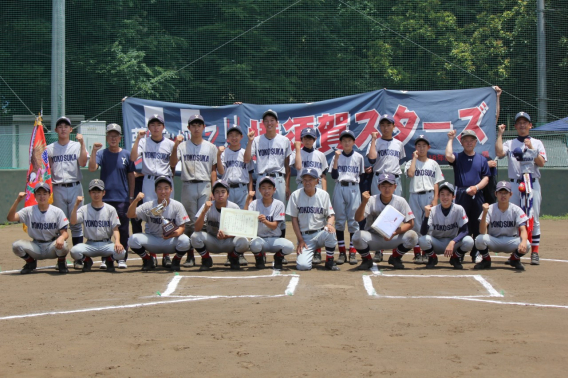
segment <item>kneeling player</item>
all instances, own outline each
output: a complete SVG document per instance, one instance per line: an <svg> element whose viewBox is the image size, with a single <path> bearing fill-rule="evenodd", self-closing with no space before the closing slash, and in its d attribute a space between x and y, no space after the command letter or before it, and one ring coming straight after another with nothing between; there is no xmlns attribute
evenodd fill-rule
<svg viewBox="0 0 568 378"><path fill-rule="evenodd" d="M137 233L132 235L129 239L129 247L144 260L142 270L148 271L156 268L155 263L150 253L162 253L166 254L175 253L170 269L173 271L179 271L181 259L191 246L189 237L184 234L185 224L189 218L183 205L179 202L170 198L172 191L172 182L169 176L160 176L154 181L157 199L149 201L138 207L137 204L144 199L144 193L140 192L130 205L127 214L128 218L135 218L146 222L145 233ZM163 222L164 219L170 222L175 222L176 230L164 236ZM161 215L153 214L151 210L164 203L164 200L166 204Z"/></svg>
<svg viewBox="0 0 568 378"><path fill-rule="evenodd" d="M44 182L36 184L34 193L37 205L26 207L17 212L16 211L18 205L26 195L25 191L20 193L10 209L6 220L12 222L19 222L26 225L28 234L34 241L20 240L13 243L12 248L15 255L25 260L26 263L20 273L25 274L31 273L37 266L37 260L50 259L59 259L57 264L59 273L68 273L66 258L68 251L66 240L69 236L67 231L68 221L62 210L49 204L50 192L50 186Z"/></svg>
<svg viewBox="0 0 568 378"><path fill-rule="evenodd" d="M480 253L482 254L483 260L474 266L474 269L489 269L491 266L491 258L489 254L489 250L496 252L504 252L511 253L508 263L518 270L526 270L520 260L523 255L530 251L530 246L526 224L528 218L521 208L514 204L509 202L512 195L511 184L506 181L502 181L497 184L496 191L497 203L490 205L485 202L482 206L483 211L480 217L480 234L475 240L475 244Z"/></svg>
<svg viewBox="0 0 568 378"><path fill-rule="evenodd" d="M252 201L255 191L249 192L246 208L251 211L258 211L260 214L258 218L259 224L258 226L257 237L252 240L250 244L250 249L254 254L256 262L255 267L261 269L265 267L265 252L274 252L274 269L282 269L282 264L284 256L290 254L294 248L293 243L285 238L281 238L280 222L285 222L285 205L280 201L273 198L276 188L276 183L271 177L267 176L260 180L259 189L262 198Z"/></svg>
<svg viewBox="0 0 568 378"><path fill-rule="evenodd" d="M453 203L455 191L454 186L447 182L440 184L439 192L439 196L441 204L435 206L427 205L425 207L424 219L421 225L419 243L420 247L428 257L427 269L433 269L438 262L437 253L443 253L445 257L450 257L450 264L456 269L463 269L461 262L462 257L473 248L474 241L468 234L468 219L463 207Z"/></svg>
<svg viewBox="0 0 568 378"><path fill-rule="evenodd" d="M416 232L412 230L414 223L414 216L408 204L404 198L393 194L397 188L395 175L391 174L379 174L378 187L380 194L371 196L369 192L362 193L362 201L355 214L355 219L359 222L366 218L365 231L357 231L353 237L353 244L362 257L362 262L357 269L362 270L366 270L372 268L373 262L370 250L381 250L395 248L388 261L396 269L404 269L401 259L404 254L415 246L418 240L418 236ZM403 223L399 226L391 237L387 239L380 235L371 227L380 214L388 204L404 215Z"/></svg>
<svg viewBox="0 0 568 378"><path fill-rule="evenodd" d="M335 235L335 220L334 211L328 193L316 187L319 181L319 176L317 171L312 168L307 168L302 170L301 175L303 188L299 189L292 193L289 200L286 213L292 217L292 225L298 241L297 249L297 270L310 270L312 266L314 251L325 246L326 250L326 258L325 269L337 271L339 269L334 261L334 253L337 242Z"/></svg>
<svg viewBox="0 0 568 378"><path fill-rule="evenodd" d="M228 201L229 193L229 186L224 180L217 180L213 185L212 190L215 201L206 201L204 205L199 209L195 223L195 231L190 238L193 246L202 258L202 264L199 271L207 271L212 267L213 261L208 253L229 253L230 269L235 270L240 269L239 258L238 254L244 252L248 249L249 245L247 238L243 237L237 237L226 235L220 230L221 209L225 207L233 209L239 209L238 205L232 202ZM206 231L201 230L206 226Z"/></svg>
<svg viewBox="0 0 568 378"><path fill-rule="evenodd" d="M106 272L115 272L114 261L124 260L124 246L120 242L120 234L118 229L120 222L115 208L107 204L102 201L105 191L104 181L97 179L93 179L89 184L89 193L92 202L77 209L80 204L83 203L83 196L78 196L73 210L70 216L70 223L74 225L83 223L84 236L88 239L86 243L77 244L71 248L70 254L75 261L79 260L83 262L82 272L90 271L93 264L92 257L103 257L106 262ZM111 239L114 234L115 243Z"/></svg>

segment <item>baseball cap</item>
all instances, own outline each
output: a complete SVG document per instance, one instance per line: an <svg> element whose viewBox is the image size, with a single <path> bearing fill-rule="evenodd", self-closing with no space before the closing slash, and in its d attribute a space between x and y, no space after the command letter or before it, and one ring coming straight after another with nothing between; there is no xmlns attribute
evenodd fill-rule
<svg viewBox="0 0 568 378"><path fill-rule="evenodd" d="M461 138L468 136L474 137L476 140L478 139L477 136L473 130L463 130L461 134Z"/></svg>
<svg viewBox="0 0 568 378"><path fill-rule="evenodd" d="M155 188L161 182L167 182L170 186L171 188L172 184L172 181L170 177L168 176L160 176L155 179Z"/></svg>
<svg viewBox="0 0 568 378"><path fill-rule="evenodd" d="M506 181L501 181L497 183L496 190L495 192L497 192L501 190L505 190L511 193L512 191L511 185L510 182Z"/></svg>
<svg viewBox="0 0 568 378"><path fill-rule="evenodd" d="M38 189L43 189L49 193L51 192L50 186L45 182L40 182L35 185L34 192L37 192Z"/></svg>
<svg viewBox="0 0 568 378"><path fill-rule="evenodd" d="M88 189L90 191L96 188L97 188L103 191L105 190L105 186L103 181L99 179L94 179L90 181Z"/></svg>
<svg viewBox="0 0 568 378"><path fill-rule="evenodd" d="M277 119L275 120L278 120L278 116L276 112L271 109L269 109L263 113L262 119L264 120L265 116L270 115L271 115Z"/></svg>
<svg viewBox="0 0 568 378"><path fill-rule="evenodd" d="M304 168L301 172L300 178L306 175L308 175L314 178L319 178L318 171L312 168Z"/></svg>
<svg viewBox="0 0 568 378"><path fill-rule="evenodd" d="M455 190L454 186L451 183L447 182L443 182L439 187L439 191L440 191L444 188L452 192L452 194L455 194Z"/></svg>
<svg viewBox="0 0 568 378"><path fill-rule="evenodd" d="M161 115L155 114L148 120L147 126L148 125L153 121L157 121L165 125L164 119Z"/></svg>
<svg viewBox="0 0 568 378"><path fill-rule="evenodd" d="M301 138L303 138L307 136L314 138L312 139L317 139L315 130L312 128L304 128L301 132Z"/></svg>
<svg viewBox="0 0 568 378"><path fill-rule="evenodd" d="M55 124L56 126L60 123L62 122L67 124L71 126L71 122L70 119L64 116L63 116L59 118L58 118Z"/></svg>
<svg viewBox="0 0 568 378"><path fill-rule="evenodd" d="M419 141L423 141L426 142L429 146L430 144L430 143L426 136L424 135L419 135L419 136L415 141L415 146Z"/></svg>
<svg viewBox="0 0 568 378"><path fill-rule="evenodd" d="M260 187L264 182L268 182L274 186L275 188L276 186L275 180L271 177L269 176L265 176L262 180L261 179L258 185Z"/></svg>
<svg viewBox="0 0 568 378"><path fill-rule="evenodd" d="M229 185L226 181L222 180L216 180L212 187L212 192L214 192L214 191L217 186L221 186L227 189L228 192L230 189Z"/></svg>
<svg viewBox="0 0 568 378"><path fill-rule="evenodd" d="M232 131L236 131L243 135L243 131L241 129L239 125L233 124L227 131L227 135Z"/></svg>
<svg viewBox="0 0 568 378"><path fill-rule="evenodd" d="M520 118L524 118L528 120L530 122L532 122L529 114L525 112L521 111L522 112L517 113L515 117L515 122Z"/></svg>
<svg viewBox="0 0 568 378"><path fill-rule="evenodd" d="M107 125L106 132L107 133L111 131L115 131L119 133L120 134L122 134L121 130L121 126L115 123L110 123L112 124Z"/></svg>
<svg viewBox="0 0 568 378"><path fill-rule="evenodd" d="M384 120L386 120L393 124L395 123L394 117L392 115L388 114L382 114L379 120L379 124Z"/></svg>
<svg viewBox="0 0 568 378"><path fill-rule="evenodd" d="M205 124L204 119L200 114L194 114L190 116L188 120L188 125L189 125L194 122L202 123Z"/></svg>
<svg viewBox="0 0 568 378"><path fill-rule="evenodd" d="M380 174L378 180L378 184L380 184L384 182L388 182L392 184L396 184L396 178L394 174L384 173L382 174Z"/></svg>
<svg viewBox="0 0 568 378"><path fill-rule="evenodd" d="M341 141L343 137L350 137L354 140L356 139L354 134L353 131L349 130L344 130L346 131L341 132L339 139Z"/></svg>

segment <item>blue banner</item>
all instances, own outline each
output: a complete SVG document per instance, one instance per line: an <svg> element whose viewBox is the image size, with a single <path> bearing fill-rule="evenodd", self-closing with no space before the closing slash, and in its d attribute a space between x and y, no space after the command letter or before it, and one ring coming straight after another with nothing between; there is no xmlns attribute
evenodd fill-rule
<svg viewBox="0 0 568 378"><path fill-rule="evenodd" d="M318 135L317 148L331 159L339 143L339 134L346 129L352 130L356 136L355 149L362 154L366 155L372 132L380 132L378 122L381 115L387 113L393 115L395 120L395 137L405 144L407 160L414 150L414 140L424 134L430 141L429 157L441 164L446 164L444 153L448 139L447 134L451 129L459 133L466 129L475 131L479 141L475 151L494 158L494 148L496 137L496 93L491 87L472 89L440 91L412 91L381 90L312 103L259 105L247 104L213 107L164 102L134 98L127 98L123 103L123 119L125 146L130 150L138 130L147 128L147 121L156 114L164 117L167 137L171 139L182 133L188 139L187 121L192 114L200 114L206 122L205 138L218 146L224 145L226 140L226 129L235 124L240 126L245 136L242 141L244 148L247 142L246 133L252 129L259 135L265 133L261 115L269 108L278 113L281 134L293 141L300 140L301 130L307 127L316 128ZM463 151L458 138L455 138L453 147L455 152Z"/></svg>

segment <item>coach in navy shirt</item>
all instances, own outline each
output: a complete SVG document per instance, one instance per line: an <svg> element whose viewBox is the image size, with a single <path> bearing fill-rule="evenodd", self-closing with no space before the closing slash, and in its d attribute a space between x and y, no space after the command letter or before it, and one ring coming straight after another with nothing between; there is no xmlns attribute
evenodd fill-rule
<svg viewBox="0 0 568 378"><path fill-rule="evenodd" d="M453 153L453 141L456 135L455 129L448 133L448 142L446 147L445 154L447 160L454 170L454 181L456 189L455 203L459 204L464 208L469 219L468 224L469 233L475 239L479 233L479 222L478 218L482 211L482 206L485 201L482 190L488 183L491 175L486 158L474 151L477 141L477 135L471 130L464 130L461 134L461 143L463 147L463 152L457 153ZM475 246L471 252L472 262L474 262L478 252Z"/></svg>
<svg viewBox="0 0 568 378"><path fill-rule="evenodd" d="M129 234L129 220L126 214L129 206L134 196L135 179L134 175L135 167L133 163L130 159L130 151L120 148L121 136L121 126L115 123L112 123L107 126L106 135L106 141L109 147L102 150L102 143L94 143L88 166L90 171L96 171L100 166L101 170L100 178L105 184L105 195L102 200L116 209L121 224L119 227L120 239L120 243L127 249ZM126 268L125 261L119 261L119 268Z"/></svg>

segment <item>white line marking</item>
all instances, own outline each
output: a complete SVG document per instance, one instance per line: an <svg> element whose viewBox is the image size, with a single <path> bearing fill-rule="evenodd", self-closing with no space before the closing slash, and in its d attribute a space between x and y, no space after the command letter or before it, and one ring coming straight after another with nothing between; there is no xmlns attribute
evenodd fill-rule
<svg viewBox="0 0 568 378"><path fill-rule="evenodd" d="M167 297L171 295L176 289L182 277L183 276L177 275L175 276L174 276L168 285L166 289L161 295L163 297Z"/></svg>
<svg viewBox="0 0 568 378"><path fill-rule="evenodd" d="M299 276L295 276L291 278L289 283L285 291L285 294L288 295L294 295L295 290L300 278Z"/></svg>
<svg viewBox="0 0 568 378"><path fill-rule="evenodd" d="M550 308L557 308L568 309L568 306L564 305L560 305L538 304L534 303L516 302L507 302L495 300L481 299L469 298L459 297L458 299L466 300L471 301L491 303L498 304L514 305L523 306L539 307Z"/></svg>
<svg viewBox="0 0 568 378"><path fill-rule="evenodd" d="M193 295L182 296L180 295L170 295L169 298L197 298L208 299L231 298L269 298L282 297L286 295L287 294L277 294L273 295L237 295L233 296L227 295L215 295L211 296ZM151 297L155 299L155 296Z"/></svg>
<svg viewBox="0 0 568 378"><path fill-rule="evenodd" d="M493 286L480 275L473 275L472 277L485 287L485 288L489 293L491 297L503 297L505 296L501 294L495 290Z"/></svg>
<svg viewBox="0 0 568 378"><path fill-rule="evenodd" d="M363 275L362 278L363 278L364 286L369 296L378 296L374 288L372 283L371 276L365 275Z"/></svg>

